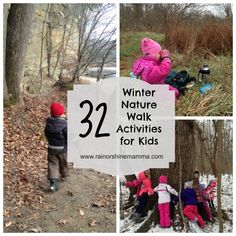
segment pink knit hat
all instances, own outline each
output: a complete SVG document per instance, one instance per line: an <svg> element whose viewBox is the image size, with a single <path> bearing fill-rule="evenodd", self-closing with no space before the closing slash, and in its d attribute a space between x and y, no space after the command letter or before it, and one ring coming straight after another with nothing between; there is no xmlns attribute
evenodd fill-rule
<svg viewBox="0 0 236 236"><path fill-rule="evenodd" d="M159 177L159 182L162 183L167 183L167 176L163 176L163 175Z"/></svg>
<svg viewBox="0 0 236 236"><path fill-rule="evenodd" d="M147 56L156 58L157 54L161 51L161 47L158 43L151 39L147 38L143 38L141 41L141 49L144 55Z"/></svg>

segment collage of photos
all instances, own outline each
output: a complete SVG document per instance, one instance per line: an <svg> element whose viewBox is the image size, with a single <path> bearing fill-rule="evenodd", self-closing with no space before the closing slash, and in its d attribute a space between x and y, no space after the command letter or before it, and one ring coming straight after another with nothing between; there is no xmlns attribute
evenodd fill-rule
<svg viewBox="0 0 236 236"><path fill-rule="evenodd" d="M3 233L111 233L115 234L132 233L233 233L233 53L233 7L231 3L206 4L194 3L134 3L127 1L92 3L82 3L75 1L71 3L1 3L3 7L3 143ZM110 175L91 168L78 168L68 159L69 134L68 93L75 86L92 86L104 81L123 79L140 80L152 85L168 85L167 90L172 91L175 101L175 161L170 163L168 168L152 168L128 175ZM89 127L86 135L91 132L92 127L90 119L92 111L81 121L81 125ZM103 131L101 123L104 116L97 127ZM89 142L89 148L96 145ZM171 148L166 142L166 149Z"/></svg>

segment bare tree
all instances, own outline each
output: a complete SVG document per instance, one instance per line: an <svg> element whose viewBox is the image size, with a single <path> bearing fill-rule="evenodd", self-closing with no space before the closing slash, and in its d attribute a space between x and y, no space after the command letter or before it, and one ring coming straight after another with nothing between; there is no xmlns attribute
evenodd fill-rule
<svg viewBox="0 0 236 236"><path fill-rule="evenodd" d="M3 55L3 67L5 68L5 62L6 46L6 40L7 26L7 22L8 14L10 6L10 4L4 4L4 19L3 36L3 51L4 49L3 53L4 57ZM3 74L4 81L3 79L4 97L4 104L8 104L9 103L8 92L6 81L5 74L5 69L4 71L4 76Z"/></svg>
<svg viewBox="0 0 236 236"><path fill-rule="evenodd" d="M45 26L47 19L48 13L50 9L50 4L48 4L47 7L43 21L41 35L41 42L40 59L39 66L40 82L40 90L41 92L43 81L43 62L44 46L45 34Z"/></svg>
<svg viewBox="0 0 236 236"><path fill-rule="evenodd" d="M53 4L48 4L47 21L46 42L47 60L47 75L50 79L51 75L51 67L52 49L52 36L53 30L52 21L53 9Z"/></svg>
<svg viewBox="0 0 236 236"><path fill-rule="evenodd" d="M219 233L222 233L223 231L223 223L221 198L221 185L222 167L221 169L222 163L222 154L223 144L222 146L223 140L222 130L223 128L223 122L225 121L219 120L214 120L213 122L215 130L215 149L216 151L214 152L215 158L216 171L217 183L217 210L219 221Z"/></svg>
<svg viewBox="0 0 236 236"><path fill-rule="evenodd" d="M103 79L103 69L105 65L105 63L108 63L109 62L108 58L112 51L116 46L116 40L114 40L111 42L110 43L110 39L107 44L108 45L104 45L103 51L104 51L102 56L101 57L99 64L98 62L98 66L97 81L99 81L102 77ZM109 60L113 61L114 59L112 58Z"/></svg>
<svg viewBox="0 0 236 236"><path fill-rule="evenodd" d="M63 19L63 31L62 36L61 43L58 49L57 50L57 54L56 58L57 58L53 69L52 76L50 77L54 78L55 72L57 68L59 62L62 54L64 51L66 39L66 34L68 25L69 17L69 13L67 9L68 9L68 5L63 5L63 14L61 11L61 15ZM65 56L63 53L63 61Z"/></svg>
<svg viewBox="0 0 236 236"><path fill-rule="evenodd" d="M112 29L111 26L114 22L115 17L110 15L114 5L108 4L101 4L93 5L87 4L85 5L79 5L75 13L76 20L77 24L78 35L78 39L77 58L75 71L73 77L73 82L80 79L78 78L86 71L88 67L94 63L107 44L107 40L109 37L111 41L113 36L115 31L114 32L115 25Z"/></svg>
<svg viewBox="0 0 236 236"><path fill-rule="evenodd" d="M21 98L20 83L22 76L25 55L29 38L31 26L35 5L33 4L11 4L8 17L7 24L6 50L5 71L6 81L8 90L10 97L12 103L18 103L22 102Z"/></svg>

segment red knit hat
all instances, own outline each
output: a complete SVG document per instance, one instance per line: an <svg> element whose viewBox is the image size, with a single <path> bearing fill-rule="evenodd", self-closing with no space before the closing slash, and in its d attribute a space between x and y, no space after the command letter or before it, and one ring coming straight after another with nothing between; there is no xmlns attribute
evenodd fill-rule
<svg viewBox="0 0 236 236"><path fill-rule="evenodd" d="M53 103L52 103L50 107L51 115L52 116L60 116L64 114L64 106L62 104L55 102Z"/></svg>
<svg viewBox="0 0 236 236"><path fill-rule="evenodd" d="M167 181L167 176L162 175L162 176L159 177L159 182L161 183L165 183L166 185Z"/></svg>

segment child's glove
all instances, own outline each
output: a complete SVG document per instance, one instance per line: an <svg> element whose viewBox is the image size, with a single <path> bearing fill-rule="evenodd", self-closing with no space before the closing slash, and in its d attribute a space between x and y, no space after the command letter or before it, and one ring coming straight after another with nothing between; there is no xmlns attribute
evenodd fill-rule
<svg viewBox="0 0 236 236"><path fill-rule="evenodd" d="M170 58L170 52L168 50L164 49L160 51L160 59L163 60L165 58Z"/></svg>

